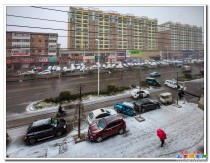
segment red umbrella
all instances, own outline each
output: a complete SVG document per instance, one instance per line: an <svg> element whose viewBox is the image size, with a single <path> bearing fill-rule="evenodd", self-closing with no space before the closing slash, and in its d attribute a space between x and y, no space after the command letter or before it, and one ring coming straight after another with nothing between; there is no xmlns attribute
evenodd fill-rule
<svg viewBox="0 0 210 163"><path fill-rule="evenodd" d="M165 133L162 129L158 129L157 131L157 135L161 140L165 140L166 138L166 134Z"/></svg>

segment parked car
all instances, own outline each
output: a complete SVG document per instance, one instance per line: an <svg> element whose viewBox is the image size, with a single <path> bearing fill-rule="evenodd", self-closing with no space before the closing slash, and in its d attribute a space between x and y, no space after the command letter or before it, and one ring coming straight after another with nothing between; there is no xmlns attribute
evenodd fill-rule
<svg viewBox="0 0 210 163"><path fill-rule="evenodd" d="M40 75L46 75L51 74L51 71L49 70L44 70L44 71L37 73Z"/></svg>
<svg viewBox="0 0 210 163"><path fill-rule="evenodd" d="M61 71L61 67L57 66L55 71Z"/></svg>
<svg viewBox="0 0 210 163"><path fill-rule="evenodd" d="M114 105L114 109L119 113L125 114L131 116L135 116L136 114L134 109L134 105L132 103L126 102L122 102L124 103L117 103Z"/></svg>
<svg viewBox="0 0 210 163"><path fill-rule="evenodd" d="M123 134L125 131L126 127L126 123L123 119L121 115L117 114L118 115L114 115L106 117L105 117L96 122L95 122L89 126L88 133L88 138L93 141L100 142L107 137L117 134Z"/></svg>
<svg viewBox="0 0 210 163"><path fill-rule="evenodd" d="M161 93L160 96L160 102L164 104L168 104L172 103L172 94L168 92L164 92L166 93Z"/></svg>
<svg viewBox="0 0 210 163"><path fill-rule="evenodd" d="M87 119L89 124L91 124L95 122L96 121L97 121L102 118L105 117L112 115L118 114L117 113L115 110L111 109L97 109L95 110L90 112L88 115Z"/></svg>
<svg viewBox="0 0 210 163"><path fill-rule="evenodd" d="M134 102L133 101L134 107L134 109L139 112L143 112L142 113L146 111L152 110L160 108L160 106L159 102L151 99L145 98L143 99L138 100Z"/></svg>
<svg viewBox="0 0 210 163"><path fill-rule="evenodd" d="M33 71L27 71L23 73L20 74L24 76L30 75L34 75L36 72L32 70Z"/></svg>
<svg viewBox="0 0 210 163"><path fill-rule="evenodd" d="M137 89L132 90L131 92L131 96L135 99L141 98L148 97L150 96L150 92L147 90L141 90L137 88Z"/></svg>
<svg viewBox="0 0 210 163"><path fill-rule="evenodd" d="M63 119L48 118L44 119L38 120L30 124L27 130L26 134L24 138L24 140L27 144L32 145L36 143L37 141L48 138L56 136L58 137L66 133L67 129L67 124L65 120Z"/></svg>
<svg viewBox="0 0 210 163"><path fill-rule="evenodd" d="M151 86L153 86L160 87L161 85L161 83L157 80L154 78L146 78L146 83Z"/></svg>
<svg viewBox="0 0 210 163"><path fill-rule="evenodd" d="M166 80L164 83L164 85L170 87L174 89L177 89L177 81L173 79L174 80ZM178 83L178 88L179 90L183 90L184 89L182 85Z"/></svg>
<svg viewBox="0 0 210 163"><path fill-rule="evenodd" d="M149 76L154 77L158 77L162 75L158 72L153 72L149 74L151 75Z"/></svg>

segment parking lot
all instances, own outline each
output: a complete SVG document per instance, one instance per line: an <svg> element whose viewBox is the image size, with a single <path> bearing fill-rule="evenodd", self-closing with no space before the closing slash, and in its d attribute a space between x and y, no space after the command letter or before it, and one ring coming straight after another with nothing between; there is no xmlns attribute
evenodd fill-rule
<svg viewBox="0 0 210 163"><path fill-rule="evenodd" d="M141 116L146 120L142 122L138 122L134 117L124 116L126 123L126 133L122 135L117 135L106 139L100 143L95 143L88 140L75 144L72 136L78 133L77 126L74 126L73 130L62 138L43 141L33 146L26 146L23 140L23 135L19 135L20 131L17 129L13 131L16 134L7 150L7 154L9 158L60 158L116 158L137 158L169 158L176 159L178 154L183 150L186 150L190 153L195 152L199 146L203 145L204 137L203 125L204 112L198 108L196 104L190 103L183 104L184 101L180 102L181 108L178 108L172 105L167 106L163 106L159 109L142 114ZM164 147L160 148L160 141L156 134L158 128L162 129L166 132L167 136ZM87 122L83 122L81 128L81 133L87 134L88 128Z"/></svg>

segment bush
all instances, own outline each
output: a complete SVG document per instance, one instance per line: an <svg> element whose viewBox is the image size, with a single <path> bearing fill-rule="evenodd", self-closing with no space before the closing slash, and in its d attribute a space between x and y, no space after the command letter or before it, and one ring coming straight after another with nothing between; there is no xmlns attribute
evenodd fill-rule
<svg viewBox="0 0 210 163"><path fill-rule="evenodd" d="M192 79L192 75L190 73L186 73L185 76L187 79Z"/></svg>
<svg viewBox="0 0 210 163"><path fill-rule="evenodd" d="M69 91L62 91L64 92L60 92L59 96L59 100L57 100L61 102L62 101L69 101L71 99L71 95Z"/></svg>
<svg viewBox="0 0 210 163"><path fill-rule="evenodd" d="M117 90L116 86L113 84L111 84L107 86L107 92L108 94L113 93L115 93Z"/></svg>

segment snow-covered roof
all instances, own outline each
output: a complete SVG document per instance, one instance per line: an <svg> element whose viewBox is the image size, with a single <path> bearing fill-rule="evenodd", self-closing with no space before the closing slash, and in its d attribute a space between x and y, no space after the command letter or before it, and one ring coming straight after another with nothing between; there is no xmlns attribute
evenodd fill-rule
<svg viewBox="0 0 210 163"><path fill-rule="evenodd" d="M51 122L51 118L45 118L47 119L43 119L33 122L32 126L39 126L45 124L49 124Z"/></svg>

